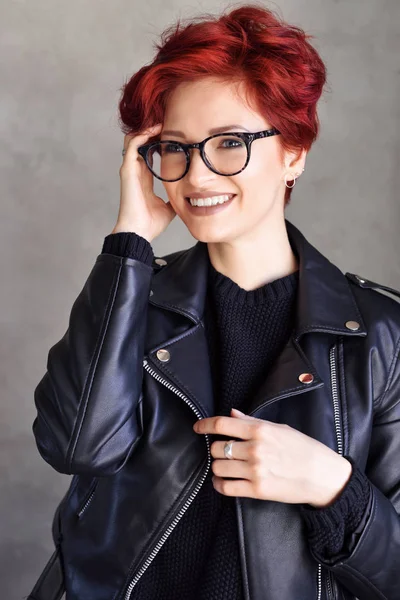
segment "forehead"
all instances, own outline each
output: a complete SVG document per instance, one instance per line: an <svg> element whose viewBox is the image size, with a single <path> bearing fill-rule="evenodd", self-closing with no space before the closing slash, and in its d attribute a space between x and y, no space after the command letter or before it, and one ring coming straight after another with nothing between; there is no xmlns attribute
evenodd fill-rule
<svg viewBox="0 0 400 600"><path fill-rule="evenodd" d="M206 137L212 128L217 134L217 129L230 124L240 124L244 130L254 131L268 127L265 119L252 108L247 101L244 86L236 82L218 80L209 76L193 82L185 82L178 85L169 95L164 116L163 130L177 130L182 132L187 139L191 138L198 139L199 136Z"/></svg>

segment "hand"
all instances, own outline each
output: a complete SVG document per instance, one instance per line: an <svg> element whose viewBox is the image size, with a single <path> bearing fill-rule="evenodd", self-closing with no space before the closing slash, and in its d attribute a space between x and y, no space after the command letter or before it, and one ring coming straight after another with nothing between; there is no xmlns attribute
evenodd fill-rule
<svg viewBox="0 0 400 600"><path fill-rule="evenodd" d="M217 491L228 496L238 496L289 503L307 503L320 509L332 503L343 490L351 476L352 466L348 460L320 442L285 424L278 424L246 415L232 408L233 417L219 416L201 419L193 426L196 432L222 435L231 438L241 438L232 445L233 460L224 457L224 445L227 441L214 441L211 446L211 454L215 459L212 464L214 486ZM224 480L225 476L237 480Z"/></svg>
<svg viewBox="0 0 400 600"><path fill-rule="evenodd" d="M138 153L137 148L148 141L150 137L155 137L161 132L162 124L160 123L139 134L135 135L130 134L124 135L124 147L126 151L119 171L120 177L120 207L117 222L112 232L132 231L142 236L150 242L164 231L176 215L175 211L170 202L166 202L153 192L154 178L142 157Z"/></svg>

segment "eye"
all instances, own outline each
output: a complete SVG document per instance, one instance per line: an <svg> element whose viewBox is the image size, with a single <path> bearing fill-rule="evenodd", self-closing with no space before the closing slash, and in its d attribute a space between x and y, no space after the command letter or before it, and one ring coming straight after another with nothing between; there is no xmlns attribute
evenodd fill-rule
<svg viewBox="0 0 400 600"><path fill-rule="evenodd" d="M244 146L244 142L241 139L237 138L230 138L226 139L226 138L221 141L221 143L220 147L227 149L230 148L240 148Z"/></svg>
<svg viewBox="0 0 400 600"><path fill-rule="evenodd" d="M162 146L164 154L165 153L178 153L183 151L182 147L179 144L175 143L176 144L170 143L164 143Z"/></svg>

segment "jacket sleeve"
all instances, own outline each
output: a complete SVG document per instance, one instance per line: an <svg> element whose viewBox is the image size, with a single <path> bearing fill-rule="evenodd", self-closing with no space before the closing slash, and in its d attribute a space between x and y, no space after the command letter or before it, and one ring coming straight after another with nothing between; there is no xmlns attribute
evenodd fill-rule
<svg viewBox="0 0 400 600"><path fill-rule="evenodd" d="M105 476L113 475L124 466L141 435L141 427L136 414L142 391L143 361L148 301L153 271L151 264L152 252L149 242L139 236L126 236L122 233L108 236L83 288L73 304L66 333L48 352L47 371L35 389L34 397L37 414L32 427L38 449L44 460L60 473ZM106 252L118 240L125 240L126 257Z"/></svg>
<svg viewBox="0 0 400 600"><path fill-rule="evenodd" d="M352 465L352 471L349 481L334 502L325 507L317 507L307 504L300 504L300 511L306 524L308 540L314 551L325 560L335 555L344 548L348 552L354 548L359 536L365 525L365 520L368 515L368 508L371 498L371 487L367 477L350 456L344 456Z"/></svg>
<svg viewBox="0 0 400 600"><path fill-rule="evenodd" d="M371 495L370 504L367 508L363 529L354 548L350 549L345 547L338 554L327 559L311 550L316 560L331 569L337 579L360 600L398 600L400 596L400 355L400 339L396 346L385 389L375 410L371 440L365 472L371 487Z"/></svg>
<svg viewBox="0 0 400 600"><path fill-rule="evenodd" d="M110 234L105 237L102 250L102 253L107 253L127 257L134 258L143 262L149 265L151 265L154 258L154 253L150 242L141 236L133 232L120 232L118 233Z"/></svg>

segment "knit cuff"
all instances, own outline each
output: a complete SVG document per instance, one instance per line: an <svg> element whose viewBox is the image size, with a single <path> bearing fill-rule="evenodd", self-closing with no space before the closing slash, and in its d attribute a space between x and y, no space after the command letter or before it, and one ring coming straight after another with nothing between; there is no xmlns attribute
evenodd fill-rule
<svg viewBox="0 0 400 600"><path fill-rule="evenodd" d="M107 253L136 259L145 263L151 266L154 258L154 253L151 245L149 241L138 234L131 232L117 232L119 233L110 234L105 237L102 250L102 253Z"/></svg>
<svg viewBox="0 0 400 600"><path fill-rule="evenodd" d="M332 504L322 508L314 507L308 504L300 504L300 510L308 530L308 540L315 554L327 559L343 550L349 535L355 531L361 522L370 499L371 489L368 477L357 467L352 458L348 456L344 456L352 465L352 474L347 484L340 495Z"/></svg>

